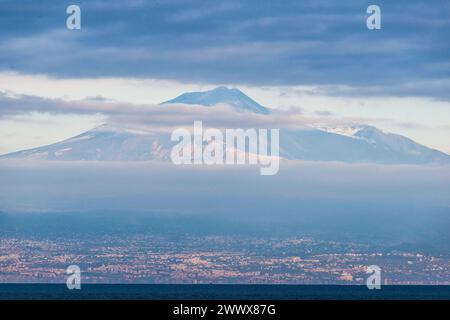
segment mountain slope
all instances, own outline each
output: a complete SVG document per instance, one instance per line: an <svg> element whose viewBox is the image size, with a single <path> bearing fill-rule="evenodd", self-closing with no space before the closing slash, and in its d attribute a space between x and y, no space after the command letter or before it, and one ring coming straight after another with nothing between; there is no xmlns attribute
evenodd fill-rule
<svg viewBox="0 0 450 320"><path fill-rule="evenodd" d="M247 111L262 114L269 114L271 110L259 104L239 90L235 88L230 89L226 87L219 87L212 90L203 92L191 92L185 93L171 100L161 103L164 104L176 104L174 103L208 106L208 107L216 105L220 103L223 104L227 104L239 111Z"/></svg>
<svg viewBox="0 0 450 320"><path fill-rule="evenodd" d="M392 164L450 163L450 156L438 151L428 148L402 136L384 133L377 129L369 126L364 126L352 136L346 136L315 129L305 130L280 130L280 156L287 159L297 159L315 161L339 161L352 163L365 162ZM175 143L170 140L170 133L161 132L149 133L138 133L131 130L119 130L106 126L102 126L61 142L37 148L16 152L1 156L0 158L18 158L56 160L136 161L155 160L170 161L170 152Z"/></svg>
<svg viewBox="0 0 450 320"><path fill-rule="evenodd" d="M446 154L419 144L408 138L398 135L383 132L376 128L369 126L362 126L352 135L343 135L316 129L310 130L284 131L280 131L280 152L285 157L291 159L300 159L318 161L368 162L391 164L414 164L437 163L450 163L450 156Z"/></svg>
<svg viewBox="0 0 450 320"><path fill-rule="evenodd" d="M71 160L124 161L138 161L158 159L159 160L170 160L170 150L172 143L169 134L145 133L138 133L131 130L118 130L114 128L104 125L66 140L46 146L15 152L0 157L7 158L20 158L50 160Z"/></svg>

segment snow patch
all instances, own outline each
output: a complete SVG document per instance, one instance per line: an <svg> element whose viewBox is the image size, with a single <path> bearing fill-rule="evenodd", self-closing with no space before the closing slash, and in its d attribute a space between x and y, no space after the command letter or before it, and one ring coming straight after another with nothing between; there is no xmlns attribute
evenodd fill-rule
<svg viewBox="0 0 450 320"><path fill-rule="evenodd" d="M54 152L55 156L58 157L62 156L65 153L73 149L70 147L67 148L65 148Z"/></svg>

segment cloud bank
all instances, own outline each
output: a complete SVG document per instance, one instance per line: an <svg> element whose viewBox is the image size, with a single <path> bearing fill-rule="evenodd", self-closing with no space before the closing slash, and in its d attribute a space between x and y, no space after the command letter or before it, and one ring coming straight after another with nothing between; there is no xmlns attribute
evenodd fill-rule
<svg viewBox="0 0 450 320"><path fill-rule="evenodd" d="M382 240L395 239L396 243L420 241L448 248L450 221L450 182L449 167L421 166L351 165L330 163L287 161L281 163L279 175L261 177L257 167L247 166L180 167L156 162L135 163L63 162L10 161L0 160L0 213L93 214L118 214L131 219L137 214L149 214L150 224L153 214L175 216L194 217L197 221L228 222L231 229L249 226L248 232L267 230L271 234L284 230L291 232L316 232L325 236L344 238L351 237ZM199 225L192 230L198 232L207 232Z"/></svg>
<svg viewBox="0 0 450 320"><path fill-rule="evenodd" d="M447 0L435 0L425 3L406 1L377 1L382 10L382 30L375 32L367 30L365 21L367 17L366 11L369 1L268 1L237 0L221 1L127 1L123 0L82 2L82 31L73 33L65 29L66 8L70 3L66 1L20 1L2 1L0 19L0 70L44 74L60 77L136 77L177 80L186 82L247 84L252 85L330 85L333 95L338 88L339 94L350 95L355 94L425 96L448 100L450 75L450 8ZM353 90L345 90L345 86L351 86Z"/></svg>

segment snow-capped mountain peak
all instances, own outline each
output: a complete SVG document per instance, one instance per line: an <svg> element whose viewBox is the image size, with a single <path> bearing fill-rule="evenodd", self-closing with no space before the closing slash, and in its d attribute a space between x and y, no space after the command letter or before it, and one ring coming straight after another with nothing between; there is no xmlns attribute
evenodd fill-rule
<svg viewBox="0 0 450 320"><path fill-rule="evenodd" d="M173 99L164 102L161 104L190 104L206 106L210 107L219 104L226 104L231 106L238 111L247 111L262 114L270 114L270 109L266 108L255 101L236 88L229 88L222 86L209 91L197 92L190 92L184 93Z"/></svg>

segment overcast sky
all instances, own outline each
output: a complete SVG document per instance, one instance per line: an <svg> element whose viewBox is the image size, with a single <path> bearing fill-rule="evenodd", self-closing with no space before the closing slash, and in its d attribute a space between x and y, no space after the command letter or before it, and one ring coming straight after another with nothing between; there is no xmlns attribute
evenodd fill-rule
<svg viewBox="0 0 450 320"><path fill-rule="evenodd" d="M187 91L209 89L217 85L237 86L261 104L277 109L300 108L305 115L324 115L361 120L385 130L406 135L426 145L450 152L450 17L450 4L447 0L423 1L293 1L237 0L217 1L169 0L142 1L138 0L82 1L5 1L0 2L0 99L2 111L0 115L0 153L51 143L91 128L106 120L101 112L85 114L59 112L60 102L84 99L111 100L134 104L155 104ZM82 17L81 30L66 30L66 7L71 4L80 4ZM381 6L382 30L366 29L366 9L370 3ZM27 105L34 96L44 98L55 110L20 110L16 105Z"/></svg>

